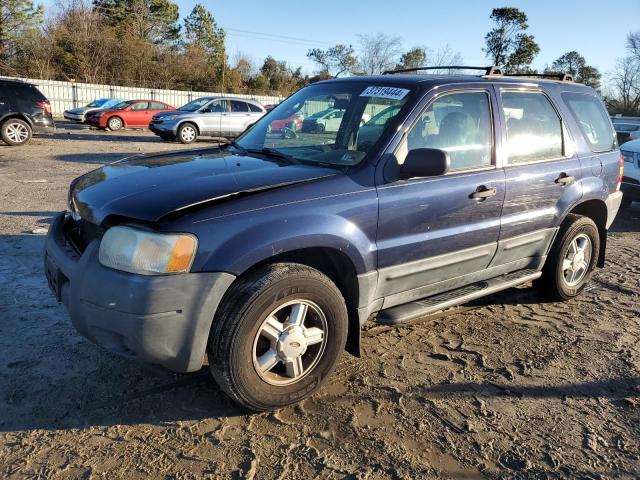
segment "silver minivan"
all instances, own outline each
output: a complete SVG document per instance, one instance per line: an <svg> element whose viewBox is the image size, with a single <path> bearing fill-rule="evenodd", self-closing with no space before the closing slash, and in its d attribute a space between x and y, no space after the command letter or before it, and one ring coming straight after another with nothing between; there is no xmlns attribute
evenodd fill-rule
<svg viewBox="0 0 640 480"><path fill-rule="evenodd" d="M162 112L153 116L149 129L157 135L166 140L177 140L186 144L194 142L199 135L206 136L232 138L236 137L266 113L265 109L259 102L243 98L225 97L201 97L190 102L176 111Z"/></svg>

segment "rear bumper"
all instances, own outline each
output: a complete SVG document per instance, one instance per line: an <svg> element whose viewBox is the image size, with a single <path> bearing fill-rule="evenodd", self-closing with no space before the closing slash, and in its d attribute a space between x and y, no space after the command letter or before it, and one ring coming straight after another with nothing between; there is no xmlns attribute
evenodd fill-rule
<svg viewBox="0 0 640 480"><path fill-rule="evenodd" d="M55 124L52 117L41 116L43 117L39 117L33 118L33 132L37 134L52 134L55 130Z"/></svg>
<svg viewBox="0 0 640 480"><path fill-rule="evenodd" d="M608 230L615 218L621 205L623 194L622 190L617 192L610 194L605 201L607 208L607 220L606 227Z"/></svg>
<svg viewBox="0 0 640 480"><path fill-rule="evenodd" d="M78 332L93 342L117 354L161 365L177 372L196 371L202 366L211 323L222 297L235 278L232 274L222 272L153 276L129 274L102 266L98 260L99 241L94 239L80 256L66 240L63 232L64 214L58 214L52 223L45 245L45 272L49 283L56 296L67 308L74 326Z"/></svg>

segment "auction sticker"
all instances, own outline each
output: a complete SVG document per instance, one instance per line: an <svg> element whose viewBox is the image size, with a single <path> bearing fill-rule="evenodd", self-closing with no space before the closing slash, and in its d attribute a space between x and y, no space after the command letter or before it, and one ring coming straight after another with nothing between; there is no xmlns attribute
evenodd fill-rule
<svg viewBox="0 0 640 480"><path fill-rule="evenodd" d="M409 91L408 89L399 88L395 87L373 86L368 86L359 96L365 97L369 97L384 98L391 99L400 100L406 96Z"/></svg>

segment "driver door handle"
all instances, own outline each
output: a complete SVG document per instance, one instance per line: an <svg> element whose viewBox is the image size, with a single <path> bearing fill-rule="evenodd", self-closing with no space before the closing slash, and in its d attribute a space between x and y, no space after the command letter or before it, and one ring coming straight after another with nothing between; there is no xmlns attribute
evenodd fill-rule
<svg viewBox="0 0 640 480"><path fill-rule="evenodd" d="M497 189L494 187L488 188L484 185L480 185L474 192L469 195L469 199L470 198L482 201L497 194Z"/></svg>
<svg viewBox="0 0 640 480"><path fill-rule="evenodd" d="M563 172L559 176L554 182L562 185L566 185L574 182L576 177L572 176L568 176L567 174Z"/></svg>

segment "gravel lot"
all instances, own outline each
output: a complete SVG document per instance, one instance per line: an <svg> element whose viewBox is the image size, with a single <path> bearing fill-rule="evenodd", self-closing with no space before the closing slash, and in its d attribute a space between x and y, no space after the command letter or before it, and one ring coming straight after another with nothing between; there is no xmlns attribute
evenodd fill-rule
<svg viewBox="0 0 640 480"><path fill-rule="evenodd" d="M0 148L0 478L10 478L392 478L637 478L640 474L640 262L637 255L640 236L640 203L619 215L610 235L607 268L598 270L589 289L579 299L566 303L544 303L529 287L513 289L398 329L372 325L365 333L363 358L358 360L346 354L329 383L310 399L272 414L248 415L225 398L205 371L182 375L117 357L93 345L76 334L63 307L55 303L41 271L43 235L30 232L46 226L54 213L64 209L68 183L75 177L100 164L132 154L186 148L178 144L163 143L147 132L100 133L69 126L50 138L37 138L24 148ZM200 141L197 146L214 145L213 141Z"/></svg>

